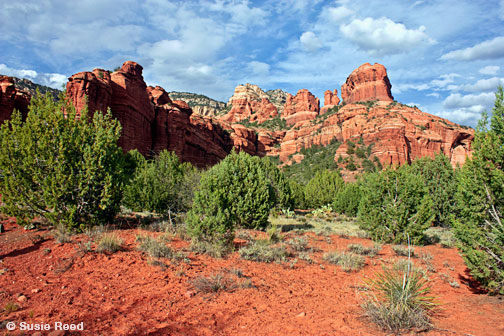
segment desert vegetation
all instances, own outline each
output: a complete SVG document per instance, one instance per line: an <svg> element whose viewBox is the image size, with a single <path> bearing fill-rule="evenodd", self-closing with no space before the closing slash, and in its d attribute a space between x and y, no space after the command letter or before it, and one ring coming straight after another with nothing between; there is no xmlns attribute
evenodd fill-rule
<svg viewBox="0 0 504 336"><path fill-rule="evenodd" d="M384 330L396 333L409 329L422 330L435 327L433 320L438 304L432 293L430 279L436 271L432 263L433 257L425 252L423 245L440 243L445 247L457 247L461 252L471 275L488 294L504 294L504 230L501 213L504 202L504 118L503 91L500 87L491 116L484 115L477 131L473 155L463 167L454 170L444 155L415 160L409 165L379 169L374 163L354 182L344 182L333 154L340 144L335 142L328 146L331 152L318 155L313 147L303 153L308 157L302 171L295 168L280 169L269 159L233 152L205 172L181 161L174 153L163 151L147 158L135 150L125 154L117 145L121 125L109 115L97 112L91 116L84 110L77 116L74 108L62 98L55 103L49 95L33 98L26 121L17 112L0 129L0 193L2 197L2 212L14 217L28 228L44 226L57 229L60 234L80 234L107 224L115 225L134 216L141 223L144 213L155 222L149 224L155 233L137 236L134 250L150 258L152 264L167 267L180 264L191 253L219 258L235 255L243 263L282 264L293 270L298 264L337 268L333 272L355 273L379 265L383 270L370 275L363 288L362 313ZM255 288L251 281L241 281L242 271L234 271L231 275L222 271L190 280L196 293L228 293ZM88 241L84 253L96 251L109 256L128 248L128 244L114 233L104 233ZM369 147L353 143L347 147L362 159L369 159ZM178 253L169 243L174 238L191 242L190 248ZM438 277L455 289L461 286L450 274ZM379 256L387 254L403 261L397 266ZM17 311L12 304L3 309L11 313ZM424 269L414 265L413 258L423 265ZM72 240L60 240L60 244L72 244ZM336 235L340 246L332 245ZM352 240L341 247L341 240ZM373 242L358 239L370 238Z"/></svg>

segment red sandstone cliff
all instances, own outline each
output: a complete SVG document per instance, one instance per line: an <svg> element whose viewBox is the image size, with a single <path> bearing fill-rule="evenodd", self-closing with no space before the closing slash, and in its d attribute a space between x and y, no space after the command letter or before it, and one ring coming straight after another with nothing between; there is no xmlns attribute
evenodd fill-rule
<svg viewBox="0 0 504 336"><path fill-rule="evenodd" d="M393 97L391 94L391 86L386 69L383 65L376 63L372 65L365 63L352 72L341 89L342 99L345 103L352 103L362 101L378 100L379 101L394 101Z"/></svg>
<svg viewBox="0 0 504 336"><path fill-rule="evenodd" d="M240 85L236 87L233 95L229 100L228 104L231 108L228 113L220 119L227 122L239 122L245 120L252 122L256 122L260 124L276 116L278 113L277 109L269 99L268 95L261 89L258 86L246 83L246 85Z"/></svg>
<svg viewBox="0 0 504 336"><path fill-rule="evenodd" d="M29 94L16 88L15 83L13 78L6 76L0 76L0 126L5 120L10 119L12 113L14 109L19 110L24 117L25 117L28 111L28 107L30 98Z"/></svg>

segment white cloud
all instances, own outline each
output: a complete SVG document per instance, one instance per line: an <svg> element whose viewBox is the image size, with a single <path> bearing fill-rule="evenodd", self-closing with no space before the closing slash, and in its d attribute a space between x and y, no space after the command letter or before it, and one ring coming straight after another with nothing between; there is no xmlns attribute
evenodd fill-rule
<svg viewBox="0 0 504 336"><path fill-rule="evenodd" d="M458 74L454 73L449 73L451 74L444 74L438 77L441 79L436 79L431 81L431 84L435 87L440 88L444 88L448 86L446 85L453 83L457 77L462 77ZM450 90L449 86L448 89Z"/></svg>
<svg viewBox="0 0 504 336"><path fill-rule="evenodd" d="M495 38L491 40L485 41L468 48L452 51L441 56L441 59L445 60L449 60L468 61L475 60L496 59L504 57L504 36L500 36Z"/></svg>
<svg viewBox="0 0 504 336"><path fill-rule="evenodd" d="M495 92L498 86L500 85L504 85L504 78L492 77L493 78L479 80L474 84L467 84L459 87L465 91L476 92Z"/></svg>
<svg viewBox="0 0 504 336"><path fill-rule="evenodd" d="M358 45L362 49L373 55L377 55L398 54L407 52L421 45L433 44L436 42L425 33L425 26L421 26L416 29L408 29L404 24L395 22L387 18L383 17L376 19L368 17L363 20L359 19L355 19L347 25L344 24L339 27L344 36Z"/></svg>
<svg viewBox="0 0 504 336"><path fill-rule="evenodd" d="M504 20L504 0L501 0L499 6L499 11L498 13L501 20Z"/></svg>
<svg viewBox="0 0 504 336"><path fill-rule="evenodd" d="M331 7L327 10L328 12L328 17L332 22L339 23L344 19L353 14L355 12L354 11L344 6L339 6L341 7Z"/></svg>
<svg viewBox="0 0 504 336"><path fill-rule="evenodd" d="M323 46L322 45L316 34L310 31L308 31L303 33L300 37L300 41L303 48L308 51L313 52L321 48Z"/></svg>
<svg viewBox="0 0 504 336"><path fill-rule="evenodd" d="M269 73L270 69L270 65L266 63L262 62L255 61L251 61L248 65L249 70L252 71L253 74L260 75L266 75Z"/></svg>
<svg viewBox="0 0 504 336"><path fill-rule="evenodd" d="M422 91L429 89L431 87L427 84L416 84L407 83L403 84L397 84L392 87L392 89L395 94L397 93L401 93L405 91L413 90Z"/></svg>
<svg viewBox="0 0 504 336"><path fill-rule="evenodd" d="M499 70L500 70L500 66L487 66L485 67L480 69L479 72L480 74L489 75L496 75Z"/></svg>
<svg viewBox="0 0 504 336"><path fill-rule="evenodd" d="M62 74L54 73L39 73L35 70L19 69L15 69L11 68L4 64L0 64L0 74L3 74L9 76L28 79L34 82L34 83L43 85L58 89L61 89L63 85L67 82L67 76Z"/></svg>
<svg viewBox="0 0 504 336"><path fill-rule="evenodd" d="M427 96L431 96L436 98L440 98L441 95L437 92L430 92L432 93L428 93Z"/></svg>
<svg viewBox="0 0 504 336"><path fill-rule="evenodd" d="M488 93L474 94L462 95L458 93L452 93L444 100L443 105L446 108L452 109L461 108L471 108L475 111L484 111L480 109L494 105L495 93Z"/></svg>

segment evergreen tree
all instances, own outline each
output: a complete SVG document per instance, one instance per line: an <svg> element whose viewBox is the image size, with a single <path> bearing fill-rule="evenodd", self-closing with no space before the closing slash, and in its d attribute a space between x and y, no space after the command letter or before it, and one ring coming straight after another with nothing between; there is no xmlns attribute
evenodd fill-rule
<svg viewBox="0 0 504 336"><path fill-rule="evenodd" d="M438 226L447 227L451 226L451 216L455 209L455 195L457 188L457 182L454 169L452 167L448 157L438 152L433 159L426 157L414 160L412 164L412 172L421 176L428 189L433 202L433 210L435 214L434 225Z"/></svg>
<svg viewBox="0 0 504 336"><path fill-rule="evenodd" d="M305 189L305 201L307 206L316 208L324 205L331 204L334 200L337 194L344 186L344 182L339 172L337 171L323 170L316 173L308 183Z"/></svg>
<svg viewBox="0 0 504 336"><path fill-rule="evenodd" d="M504 294L504 229L502 213L504 209L504 117L503 90L500 86L497 93L490 123L488 126L488 118L485 113L478 126L473 144L474 151L471 159L466 162L459 176L459 187L456 194L457 204L457 215L453 222L456 236L465 261L475 279L479 281L492 293Z"/></svg>
<svg viewBox="0 0 504 336"><path fill-rule="evenodd" d="M361 196L360 186L358 182L352 183L346 183L344 187L337 193L333 205L333 210L339 213L343 213L349 216L355 217L357 214Z"/></svg>
<svg viewBox="0 0 504 336"><path fill-rule="evenodd" d="M232 152L222 161L213 167L202 176L199 189L195 194L192 210L188 213L188 224L191 235L195 238L221 244L228 245L232 242L235 227L239 226L245 228L262 229L267 226L269 213L275 202L275 194L271 182L264 171L263 164L259 158L242 152L238 153Z"/></svg>
<svg viewBox="0 0 504 336"><path fill-rule="evenodd" d="M289 183L282 171L275 165L269 157L265 156L261 160L266 177L268 178L273 189L275 193L275 205L282 209L292 209L294 206L294 200Z"/></svg>
<svg viewBox="0 0 504 336"><path fill-rule="evenodd" d="M77 116L74 106L62 96L55 102L49 94L43 96L37 94L32 98L26 121L22 121L21 114L15 110L11 120L4 123L0 130L0 192L3 204L2 211L17 217L19 222L26 223L35 217L44 217L53 225L61 224L70 229L81 230L90 225L107 222L113 218L119 209L124 179L124 156L117 144L120 134L120 123L112 118L110 112L103 114L98 111L89 119L86 108Z"/></svg>
<svg viewBox="0 0 504 336"><path fill-rule="evenodd" d="M360 226L369 232L372 239L389 243L398 243L407 242L408 234L412 243L417 244L423 240L423 231L431 225L434 218L432 198L430 198L428 188L424 185L423 180L419 175L412 172L412 168L408 165L404 165L396 169L389 168L378 173L367 174L363 182L361 188L362 197L359 205L358 216Z"/></svg>

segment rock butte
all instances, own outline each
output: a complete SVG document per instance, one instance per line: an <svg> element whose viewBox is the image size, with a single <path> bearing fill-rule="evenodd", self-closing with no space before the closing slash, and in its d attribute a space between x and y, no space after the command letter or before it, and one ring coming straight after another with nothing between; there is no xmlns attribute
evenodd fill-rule
<svg viewBox="0 0 504 336"><path fill-rule="evenodd" d="M320 109L320 100L304 88L294 96L279 90L265 92L256 85L248 84L238 86L229 101L224 115L209 117L196 114L184 100L171 100L168 93L161 87L147 86L143 79L141 65L127 60L118 71L111 72L97 68L91 72L80 72L70 77L67 86L67 94L79 112L88 104L89 111L110 109L112 113L121 123L123 131L119 144L126 150L137 148L143 154L150 155L165 149L175 151L180 158L201 167L215 164L225 157L233 148L255 155L279 156L282 162L302 161L303 155L296 155L302 148L317 145L326 145L335 139L341 142L362 140L365 145L374 144L371 155L376 157L384 164L402 164L411 162L415 158L427 156L433 157L439 151L448 156L453 166L461 165L471 153L471 143L475 134L472 129L460 126L442 118L422 112L418 109L394 102L391 93L391 85L384 65L366 63L352 72L341 88L343 104L341 104L336 90L327 90L324 95L324 106ZM25 93L17 91L9 77L1 76L0 118L7 119L15 107L25 112L30 97ZM260 127L263 123L273 119L284 119L288 127L282 130L273 131ZM334 157L346 156L346 145L342 144ZM257 124L257 128L247 127L239 123L246 121Z"/></svg>

